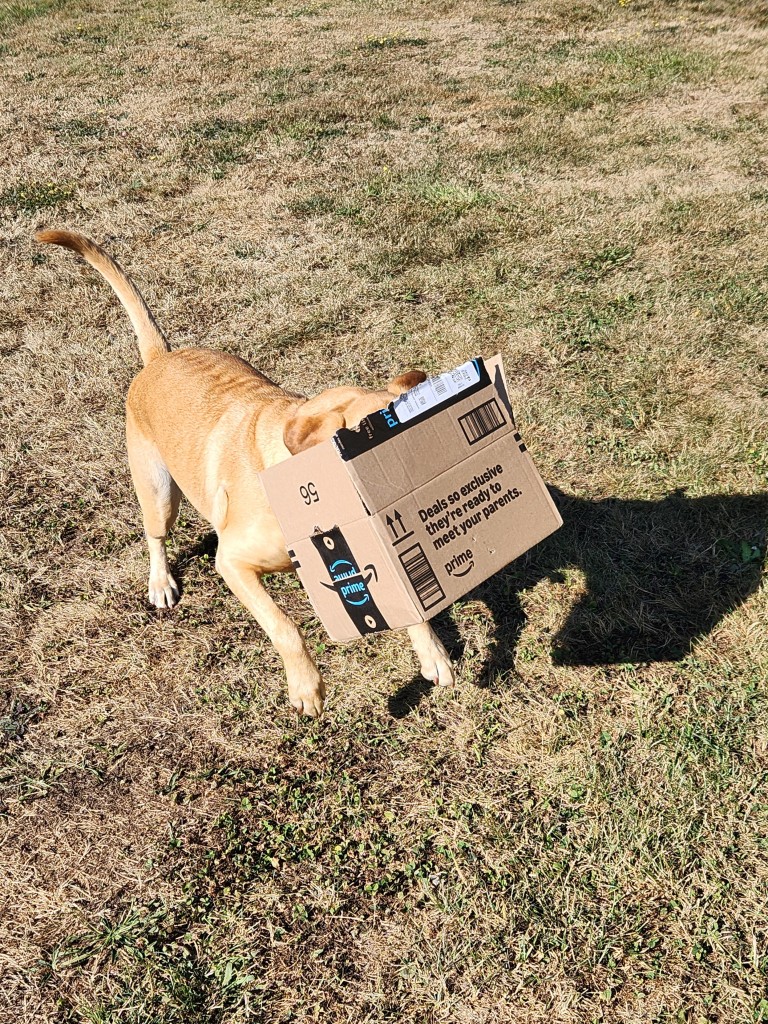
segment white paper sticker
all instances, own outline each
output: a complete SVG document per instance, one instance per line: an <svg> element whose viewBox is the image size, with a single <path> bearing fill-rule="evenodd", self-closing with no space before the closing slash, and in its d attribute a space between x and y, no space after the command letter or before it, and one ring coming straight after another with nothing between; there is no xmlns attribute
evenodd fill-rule
<svg viewBox="0 0 768 1024"><path fill-rule="evenodd" d="M399 397L392 405L400 423L405 423L427 411L436 407L478 382L480 378L479 370L473 361L469 361L453 370L430 378Z"/></svg>

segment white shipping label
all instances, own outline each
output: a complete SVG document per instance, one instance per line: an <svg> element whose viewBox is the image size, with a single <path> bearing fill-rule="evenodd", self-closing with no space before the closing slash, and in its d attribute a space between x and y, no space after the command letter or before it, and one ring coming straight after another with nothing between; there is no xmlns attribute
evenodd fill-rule
<svg viewBox="0 0 768 1024"><path fill-rule="evenodd" d="M399 421L403 424L439 405L477 383L480 378L479 370L473 361L469 361L454 370L432 377L408 391L392 404Z"/></svg>

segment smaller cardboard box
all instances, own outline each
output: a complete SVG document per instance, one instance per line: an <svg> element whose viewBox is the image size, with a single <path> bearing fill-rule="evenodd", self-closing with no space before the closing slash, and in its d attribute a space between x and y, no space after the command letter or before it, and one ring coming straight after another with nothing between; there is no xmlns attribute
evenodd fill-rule
<svg viewBox="0 0 768 1024"><path fill-rule="evenodd" d="M428 620L562 525L562 520L514 424L500 355L485 362L479 358L424 382L361 422L356 429L341 428L334 437L263 472L261 478L273 510L284 533L290 556L317 614L333 640L346 641L368 633L401 628Z"/></svg>

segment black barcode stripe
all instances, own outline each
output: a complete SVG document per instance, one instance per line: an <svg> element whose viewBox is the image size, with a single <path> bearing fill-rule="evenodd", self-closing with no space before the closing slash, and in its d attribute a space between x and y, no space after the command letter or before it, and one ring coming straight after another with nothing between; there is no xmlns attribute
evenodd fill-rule
<svg viewBox="0 0 768 1024"><path fill-rule="evenodd" d="M440 590L439 584L430 565L422 549L409 558L405 562L405 568L414 588L422 599L428 599Z"/></svg>
<svg viewBox="0 0 768 1024"><path fill-rule="evenodd" d="M401 563L406 574L424 609L427 610L442 600L446 596L428 560L420 543L417 543L399 555Z"/></svg>
<svg viewBox="0 0 768 1024"><path fill-rule="evenodd" d="M459 420L465 435L470 445L474 444L503 426L506 422L495 398L486 402L462 416Z"/></svg>

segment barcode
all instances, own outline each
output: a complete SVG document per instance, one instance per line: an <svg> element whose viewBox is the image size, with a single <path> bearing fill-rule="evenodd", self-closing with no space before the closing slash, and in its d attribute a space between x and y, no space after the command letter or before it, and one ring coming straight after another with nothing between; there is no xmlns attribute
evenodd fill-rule
<svg viewBox="0 0 768 1024"><path fill-rule="evenodd" d="M496 399L494 397L458 419L468 442L471 446L505 425L505 420Z"/></svg>
<svg viewBox="0 0 768 1024"><path fill-rule="evenodd" d="M443 600L445 596L444 592L419 542L398 555L404 570L424 609L427 610Z"/></svg>
<svg viewBox="0 0 768 1024"><path fill-rule="evenodd" d="M447 384L441 375L433 378L431 382L433 386L435 394L440 398L448 392Z"/></svg>

